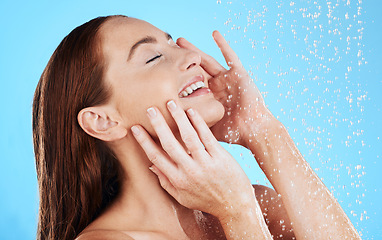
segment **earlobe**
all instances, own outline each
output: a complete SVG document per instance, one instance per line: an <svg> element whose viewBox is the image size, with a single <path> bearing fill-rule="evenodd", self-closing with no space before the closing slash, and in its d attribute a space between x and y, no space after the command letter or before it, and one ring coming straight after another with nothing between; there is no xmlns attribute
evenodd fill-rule
<svg viewBox="0 0 382 240"><path fill-rule="evenodd" d="M89 135L104 141L113 141L118 140L126 136L127 130L121 126L119 122L111 119L107 112L107 110L101 107L90 107L81 110L78 115L78 122L82 129Z"/></svg>

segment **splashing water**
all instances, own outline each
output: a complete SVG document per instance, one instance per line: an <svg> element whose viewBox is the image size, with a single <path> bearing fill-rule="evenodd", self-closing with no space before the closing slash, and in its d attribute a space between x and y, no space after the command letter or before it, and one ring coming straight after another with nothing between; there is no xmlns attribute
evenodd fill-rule
<svg viewBox="0 0 382 240"><path fill-rule="evenodd" d="M227 19L223 20L226 37L261 91L270 110L285 125L299 149L311 166L338 200L361 235L365 225L364 221L370 218L362 206L362 200L367 192L362 180L365 173L363 154L368 143L363 137L364 130L362 129L364 104L368 99L367 93L361 81L357 81L361 71L367 63L363 53L364 49L363 38L364 26L362 0L305 1L301 0L277 1L260 0L256 1L218 1L218 7L225 10ZM254 174L252 169L256 164L248 152L240 148L238 157L253 182L269 185L264 175Z"/></svg>

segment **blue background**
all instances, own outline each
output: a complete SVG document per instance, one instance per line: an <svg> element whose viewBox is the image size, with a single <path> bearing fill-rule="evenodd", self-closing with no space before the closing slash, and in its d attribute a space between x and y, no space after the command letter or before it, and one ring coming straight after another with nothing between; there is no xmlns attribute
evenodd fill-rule
<svg viewBox="0 0 382 240"><path fill-rule="evenodd" d="M211 38L212 31L218 29L225 35L262 92L271 111L284 123L304 156L338 200L364 239L381 239L381 205L382 187L380 174L382 149L381 104L382 77L381 70L382 48L380 42L382 35L381 0L361 0L304 1L300 0L274 1L269 0L231 1L220 0L166 1L23 1L1 0L0 5L0 153L0 239L35 239L38 199L31 131L31 107L34 90L47 61L61 40L75 27L97 16L115 14L122 14L143 19L168 32L175 38L183 36L223 63L223 59ZM269 184L248 151L237 146L223 144L241 164L253 183Z"/></svg>

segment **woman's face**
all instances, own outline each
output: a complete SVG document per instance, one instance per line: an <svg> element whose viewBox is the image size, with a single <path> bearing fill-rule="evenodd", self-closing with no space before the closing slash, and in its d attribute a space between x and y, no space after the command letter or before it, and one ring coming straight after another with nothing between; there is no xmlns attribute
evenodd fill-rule
<svg viewBox="0 0 382 240"><path fill-rule="evenodd" d="M224 108L221 103L216 100L208 88L208 75L200 65L201 59L196 52L178 47L168 34L144 21L132 18L116 17L106 22L101 28L102 47L105 63L105 82L111 86L112 94L110 104L116 109L124 125L128 128L135 124L141 124L150 134L155 135L146 114L146 109L152 106L157 106L166 119L172 130L176 130L175 125L166 107L167 100L174 99L184 109L193 108L201 114L209 126L213 125L224 116ZM201 81L206 87L185 96L185 92L193 87L202 87ZM193 82L196 86L190 86Z"/></svg>

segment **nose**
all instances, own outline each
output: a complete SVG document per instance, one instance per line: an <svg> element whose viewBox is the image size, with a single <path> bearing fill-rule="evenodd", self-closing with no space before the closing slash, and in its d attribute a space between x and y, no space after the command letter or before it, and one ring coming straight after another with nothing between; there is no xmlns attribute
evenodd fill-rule
<svg viewBox="0 0 382 240"><path fill-rule="evenodd" d="M182 62L180 64L180 70L185 71L197 66L200 66L201 62L201 56L196 52L191 50L185 49L184 48L185 52L181 53L183 56Z"/></svg>

